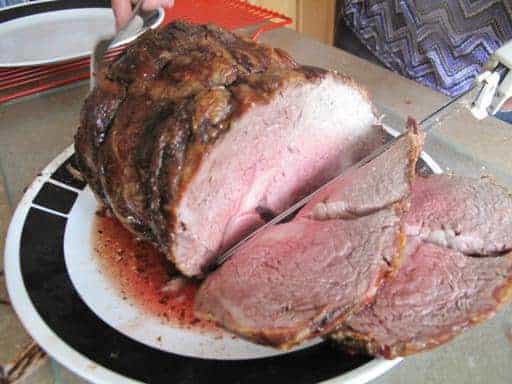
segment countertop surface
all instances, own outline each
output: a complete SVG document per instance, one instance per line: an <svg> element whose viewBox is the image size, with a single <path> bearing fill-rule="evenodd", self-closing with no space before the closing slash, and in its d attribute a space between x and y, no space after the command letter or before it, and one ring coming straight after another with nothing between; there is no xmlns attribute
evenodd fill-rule
<svg viewBox="0 0 512 384"><path fill-rule="evenodd" d="M77 125L80 108L87 91L87 84L82 83L0 106L0 243L3 247L5 234L11 214L26 188L42 168L71 143ZM493 319L464 333L453 341L432 351L408 357L396 367L376 380L371 384L428 383L512 383L512 306L508 306ZM329 47L287 29L280 29L263 34L262 41L288 51L301 63L331 69L351 76L366 87L383 115L384 122L400 130L405 119L409 115L421 120L448 102L449 98L333 47ZM429 135L425 148L446 170L468 175L491 174L504 184L512 188L512 126L492 118L476 123L462 104ZM0 273L0 367L7 367L32 343L13 312L5 289L3 273ZM40 360L26 368L27 382L44 383L59 382L77 383L84 382L53 361ZM3 265L3 248L0 254L0 272Z"/></svg>

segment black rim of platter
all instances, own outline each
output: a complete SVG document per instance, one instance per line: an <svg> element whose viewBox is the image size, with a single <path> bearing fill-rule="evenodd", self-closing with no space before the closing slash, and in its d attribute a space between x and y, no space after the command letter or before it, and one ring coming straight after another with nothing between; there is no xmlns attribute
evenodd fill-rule
<svg viewBox="0 0 512 384"><path fill-rule="evenodd" d="M64 235L70 211L80 193L90 193L83 182L77 180L69 173L69 166L74 160L73 148L70 147L54 160L33 183L21 201L12 219L6 242L6 275L9 292L15 310L32 337L54 358L69 369L94 382L137 381L156 383L209 383L213 381L227 383L312 383L336 378L344 383L363 383L383 373L399 362L346 354L326 342L286 354L243 360L224 360L188 357L163 351L137 341L121 333L99 318L82 299L72 283L64 258ZM418 165L425 173L425 162L421 161Z"/></svg>

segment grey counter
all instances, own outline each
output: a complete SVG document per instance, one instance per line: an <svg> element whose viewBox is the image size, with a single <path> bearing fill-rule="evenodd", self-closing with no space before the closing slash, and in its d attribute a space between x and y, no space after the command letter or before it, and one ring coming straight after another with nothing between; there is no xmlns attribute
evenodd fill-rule
<svg viewBox="0 0 512 384"><path fill-rule="evenodd" d="M87 91L87 85L83 83L0 106L0 243L3 247L3 238L11 214L24 189L44 166L71 143L78 120L80 106ZM373 382L373 384L426 383L512 383L512 342L510 335L512 324L512 308L508 307L492 320L465 333L454 341L433 351L407 358L398 366ZM328 47L285 28L264 34L262 41L287 50L301 63L332 69L350 75L367 88L384 116L384 122L398 128L402 128L404 119L410 114L420 120L449 101L447 97L337 49ZM512 127L495 119L476 123L464 108L458 108L431 133L426 144L426 149L447 170L470 175L491 174L507 185L512 186ZM4 276L0 273L0 366L5 366L24 350L31 341L18 322L9 304L4 285ZM40 358L27 368L27 382L83 382L57 364ZM0 255L2 265L3 248Z"/></svg>

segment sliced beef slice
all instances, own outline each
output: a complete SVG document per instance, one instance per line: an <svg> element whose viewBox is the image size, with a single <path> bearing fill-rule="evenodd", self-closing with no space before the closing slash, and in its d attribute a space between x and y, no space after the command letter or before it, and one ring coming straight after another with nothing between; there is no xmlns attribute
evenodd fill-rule
<svg viewBox="0 0 512 384"><path fill-rule="evenodd" d="M407 242L404 261L394 277L390 278L378 291L374 303L348 318L332 337L350 349L363 349L372 354L392 358L406 355L434 347L451 339L463 330L494 315L498 308L512 296L512 227L509 219L512 215L510 196L501 188L488 181L471 179L446 175L436 175L426 178L417 178L413 185L410 211L406 219ZM440 241L438 236L433 236L425 228L448 231L452 228L457 229L458 235L450 234L450 241ZM482 257L497 251L506 252L502 255ZM457 236L464 236L471 240L459 241ZM482 255L475 254L475 251L484 251ZM455 209L457 201L460 205Z"/></svg>
<svg viewBox="0 0 512 384"><path fill-rule="evenodd" d="M372 300L384 276L398 264L403 238L401 223L409 191L410 179L419 150L420 137L411 132L378 158L359 169L346 180L340 180L329 190L332 195L343 196L358 215L327 220L316 220L314 215L300 213L290 222L270 227L256 236L237 252L218 270L211 274L202 285L196 297L195 307L197 316L214 320L228 329L254 341L286 349L306 339L330 332L353 311ZM388 178L389 190L401 191L390 200L386 188L379 188L376 183L381 178L378 172L387 172L389 162L393 162L395 178ZM364 195L373 197L374 204L368 213L365 204L358 205L355 194L360 192L359 182L365 186ZM304 208L304 212L312 212L319 203L314 200ZM324 201L330 196L323 196Z"/></svg>
<svg viewBox="0 0 512 384"><path fill-rule="evenodd" d="M404 172L404 166L409 162L416 163L423 140L423 135L414 119L409 118L407 125L408 135L399 139L399 143L392 145L385 154L385 160L374 161L364 167L365 173L364 178L360 178L360 171L344 174L343 179L325 187L325 190L318 194L298 215L304 217L312 217L318 220L326 220L338 218L347 219L363 216L399 201L408 194L411 186L410 182L414 177L414 169L410 169L410 173Z"/></svg>
<svg viewBox="0 0 512 384"><path fill-rule="evenodd" d="M287 349L305 339L331 331L338 321L351 311L372 298L388 265L396 257L399 240L400 214L389 208L368 216L353 220L312 221L307 219L298 219L264 232L241 252L234 255L221 270L208 277L196 297L196 308L199 316L214 320L228 329L257 342Z"/></svg>
<svg viewBox="0 0 512 384"><path fill-rule="evenodd" d="M419 178L415 184L412 203L415 208L410 213L407 222L407 234L411 236L417 236L425 241L457 250L464 253L483 256L497 254L509 251L512 245L512 198L509 192L489 179L475 179L451 175L434 175L427 178Z"/></svg>
<svg viewBox="0 0 512 384"><path fill-rule="evenodd" d="M468 257L459 252L433 244L408 238L407 245L408 251L402 266L394 279L386 283L379 289L375 303L349 318L332 337L351 348L364 349L371 354L391 358L407 355L437 346L451 339L463 330L494 315L496 311L512 295L512 253L501 257L485 258Z"/></svg>

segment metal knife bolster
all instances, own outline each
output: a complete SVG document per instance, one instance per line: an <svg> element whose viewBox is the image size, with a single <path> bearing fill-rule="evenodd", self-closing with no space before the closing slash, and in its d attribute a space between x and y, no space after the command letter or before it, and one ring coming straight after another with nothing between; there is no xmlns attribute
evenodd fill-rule
<svg viewBox="0 0 512 384"><path fill-rule="evenodd" d="M217 267L221 265L239 249L259 233L263 231L268 227L279 223L295 213L330 185L347 176L379 156L392 146L397 141L407 133L402 133L389 141L355 164L345 170L340 174L310 194L299 201L247 236L235 245L216 258L213 267ZM446 104L425 118L419 123L425 135L440 124L445 117L462 107L469 107L469 103L462 100L472 93L475 88L471 89L459 96L451 100Z"/></svg>

